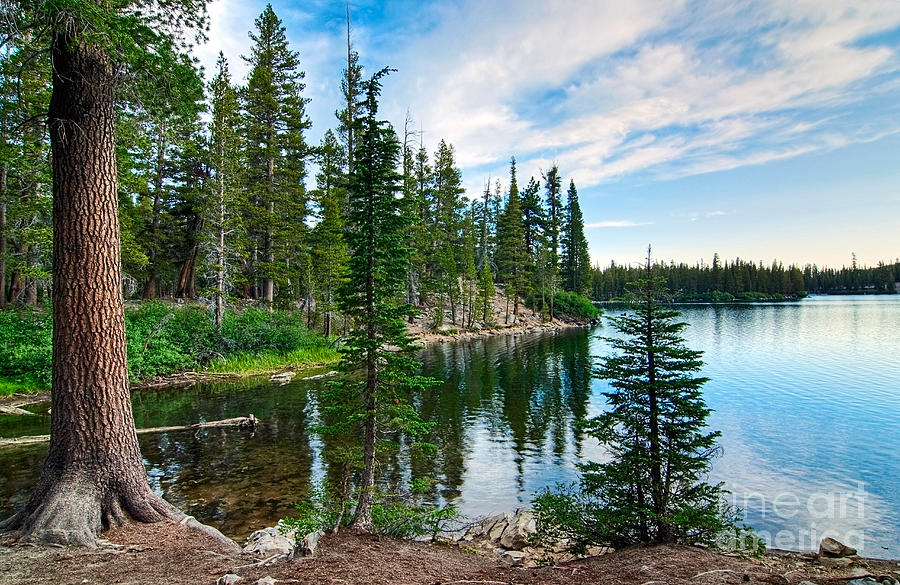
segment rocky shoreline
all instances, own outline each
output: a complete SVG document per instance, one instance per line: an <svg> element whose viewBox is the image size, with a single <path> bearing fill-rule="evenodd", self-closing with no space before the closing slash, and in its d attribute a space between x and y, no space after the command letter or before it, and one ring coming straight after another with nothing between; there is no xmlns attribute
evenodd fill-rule
<svg viewBox="0 0 900 585"><path fill-rule="evenodd" d="M531 509L522 508L510 513L500 514L468 524L457 530L431 538L423 538L418 542L444 545L492 560L497 566L509 569L535 569L548 566L557 567L583 562L585 558L576 558L561 549L542 546L536 540L538 519ZM771 568L778 567L780 572L766 576L762 582L789 585L824 585L838 582L850 585L900 585L900 563L859 557L856 550L827 536L821 542L818 552L804 553L774 550L759 558L750 558L734 553L708 551L724 560L739 559ZM318 543L325 534L321 531L301 536L282 527L272 527L253 532L242 550L243 554L258 560L219 577L216 585L232 585L241 581L240 569L251 567L269 567L278 562L316 555ZM738 573L734 568L707 569L694 576L695 582L709 584L747 582L755 582L750 571L744 571L737 581ZM590 559L617 553L612 547L596 547L587 552ZM253 585L271 585L279 581L267 574ZM689 550L694 547L675 547Z"/></svg>

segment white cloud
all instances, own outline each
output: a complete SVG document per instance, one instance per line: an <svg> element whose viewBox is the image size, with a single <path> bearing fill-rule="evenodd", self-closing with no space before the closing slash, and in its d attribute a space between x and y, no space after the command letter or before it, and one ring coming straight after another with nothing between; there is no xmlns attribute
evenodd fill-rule
<svg viewBox="0 0 900 585"><path fill-rule="evenodd" d="M494 3L476 10L467 3L445 9L439 28L411 41L407 59L400 65L400 88L432 141L444 138L456 145L462 168L500 166L514 153L520 158L522 175L537 174L539 160L555 160L584 187L647 171L666 177L720 170L785 158L820 149L835 149L834 135L851 144L864 138L831 128L835 108L863 101L879 90L866 84L875 77L896 75L900 61L895 51L883 46L859 46L853 43L865 35L900 26L900 2L872 3L849 12L844 4L784 2L735 4L711 2L701 6L666 3Z"/></svg>
<svg viewBox="0 0 900 585"><path fill-rule="evenodd" d="M894 48L857 43L868 35L900 27L900 2L864 2L850 8L843 2L664 2L501 1L486 3L466 1L413 5L402 22L366 22L363 8L353 27L354 43L369 68L390 65L399 69L385 84L382 113L399 124L409 108L422 129L429 150L442 138L453 144L470 192L478 194L489 175L507 180L509 156L518 157L520 177L536 176L554 162L582 188L633 176L669 179L786 159L810 152L832 150L900 131L900 111L891 97L900 87L900 56ZM334 123L344 42L342 26L324 27L313 12L322 6L281 8L275 3L307 75L314 140ZM196 51L209 70L220 48L228 56L236 81L247 72L239 55L250 51L247 33L263 6L222 0L210 4L211 41Z"/></svg>

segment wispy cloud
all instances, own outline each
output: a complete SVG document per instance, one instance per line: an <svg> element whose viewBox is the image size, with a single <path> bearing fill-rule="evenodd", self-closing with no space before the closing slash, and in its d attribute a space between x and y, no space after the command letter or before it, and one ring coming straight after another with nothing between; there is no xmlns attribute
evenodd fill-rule
<svg viewBox="0 0 900 585"><path fill-rule="evenodd" d="M439 27L411 41L411 50L401 65L401 89L431 138L443 137L456 145L463 168L499 171L512 153L519 156L524 173L537 173L539 161L555 160L584 187L643 173L669 178L751 165L833 147L824 136L838 134L846 144L868 139L850 130L848 108L887 94L890 77L896 77L900 61L895 47L857 44L866 36L900 26L900 2L868 3L849 12L837 4L764 2L754 3L662 3L637 1L621 11L622 3L491 3L486 12L464 2L446 11ZM873 110L867 115L875 120L886 113Z"/></svg>

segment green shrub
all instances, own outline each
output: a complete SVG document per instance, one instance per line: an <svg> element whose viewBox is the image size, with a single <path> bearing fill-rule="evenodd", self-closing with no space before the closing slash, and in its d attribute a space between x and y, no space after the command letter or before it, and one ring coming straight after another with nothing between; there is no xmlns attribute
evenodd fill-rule
<svg viewBox="0 0 900 585"><path fill-rule="evenodd" d="M209 361L220 345L210 313L200 306L175 306L152 300L126 312L126 324L129 374L132 379L143 379L198 368Z"/></svg>
<svg viewBox="0 0 900 585"><path fill-rule="evenodd" d="M323 481L312 486L307 500L296 505L296 515L282 519L278 524L290 530L294 530L298 541L307 535L317 531L328 531L333 529L338 520L340 503L328 481Z"/></svg>
<svg viewBox="0 0 900 585"><path fill-rule="evenodd" d="M6 387L13 391L20 389L34 389L44 387L49 387L51 379L52 336L52 320L49 312L34 310L0 310L0 377L7 379Z"/></svg>
<svg viewBox="0 0 900 585"><path fill-rule="evenodd" d="M222 330L225 345L231 353L243 352L252 353L268 351L286 353L297 349L317 347L326 344L322 337L306 328L303 313L280 311L271 312L255 308L249 308L240 313L228 312L225 317Z"/></svg>
<svg viewBox="0 0 900 585"><path fill-rule="evenodd" d="M249 309L240 314L227 311L221 335L216 331L211 311L200 305L176 305L155 300L125 309L129 378L139 380L207 367L213 360L225 363L225 371L265 370L302 363L318 363L337 360L337 353L328 347L328 341L306 328L303 314L283 311L270 312L257 309ZM39 390L49 388L51 382L52 316L48 311L0 311L0 393L10 393L21 390Z"/></svg>
<svg viewBox="0 0 900 585"><path fill-rule="evenodd" d="M433 538L449 529L451 524L459 522L461 518L455 505L442 507L420 503L418 495L414 493L398 494L379 491L375 496L372 512L373 531L377 534L406 539L412 539L427 535ZM332 530L340 517L344 526L352 520L354 499L343 504L351 509L346 509L344 514L340 513L341 499L327 481L324 480L311 488L308 499L296 506L297 515L282 519L279 524L291 529L295 529L298 539L316 530ZM413 482L412 487L421 489L430 482L426 479L419 482Z"/></svg>
<svg viewBox="0 0 900 585"><path fill-rule="evenodd" d="M372 507L372 518L374 531L379 534L399 538L412 539L427 535L433 538L444 531L449 524L459 519L459 515L455 506L436 507L432 505L412 503L409 499L401 496L381 497Z"/></svg>
<svg viewBox="0 0 900 585"><path fill-rule="evenodd" d="M554 313L557 315L566 315L572 317L592 320L600 316L601 310L587 297L576 292L562 291L556 291L554 298ZM534 298L530 296L526 300L527 305L536 304L538 310L544 311L542 304L541 298L537 296L536 303ZM545 301L549 304L549 297L545 297Z"/></svg>

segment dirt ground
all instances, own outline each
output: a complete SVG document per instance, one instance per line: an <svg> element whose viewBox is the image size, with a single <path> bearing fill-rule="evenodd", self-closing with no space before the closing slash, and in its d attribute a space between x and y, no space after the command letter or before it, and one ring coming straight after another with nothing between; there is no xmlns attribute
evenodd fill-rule
<svg viewBox="0 0 900 585"><path fill-rule="evenodd" d="M227 572L241 576L241 584L251 585L264 576L271 576L279 583L322 584L446 585L565 584L679 585L684 584L712 585L745 583L794 585L806 580L819 585L837 585L864 574L880 577L900 578L900 562L855 559L852 567L826 569L811 555L776 552L759 559L746 559L697 548L677 546L637 547L548 567L518 568L502 567L493 554L442 544L401 541L348 533L324 536L314 557L280 561L268 566L253 566L258 559L224 552L212 539L180 525L163 523L151 525L134 524L103 534L107 542L97 550L73 549L17 544L8 537L0 544L0 583L22 585L127 584L213 584Z"/></svg>

